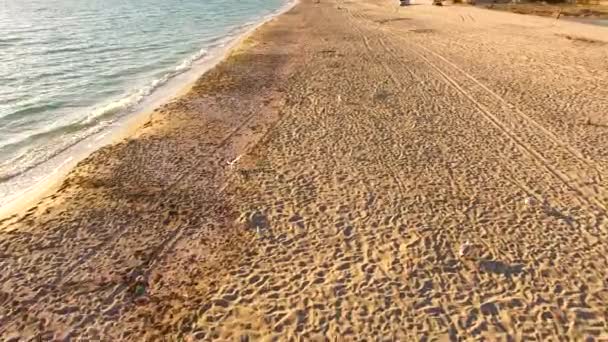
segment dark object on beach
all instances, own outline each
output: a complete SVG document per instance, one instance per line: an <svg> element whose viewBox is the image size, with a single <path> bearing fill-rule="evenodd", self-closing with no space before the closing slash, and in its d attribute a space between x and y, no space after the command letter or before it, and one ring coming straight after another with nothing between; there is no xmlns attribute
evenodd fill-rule
<svg viewBox="0 0 608 342"><path fill-rule="evenodd" d="M489 273L500 274L509 277L513 275L518 275L522 274L525 270L523 264L511 264L496 260L482 260L479 264L479 268L482 272Z"/></svg>
<svg viewBox="0 0 608 342"><path fill-rule="evenodd" d="M135 286L134 293L137 296L143 296L146 292L146 288L141 284L139 284Z"/></svg>
<svg viewBox="0 0 608 342"><path fill-rule="evenodd" d="M467 240L466 242L461 245L459 249L459 253L458 253L460 258L472 258L474 249L475 246L472 244Z"/></svg>
<svg viewBox="0 0 608 342"><path fill-rule="evenodd" d="M443 6L443 4L441 0L433 0L433 5L438 6Z"/></svg>
<svg viewBox="0 0 608 342"><path fill-rule="evenodd" d="M408 6L410 4L410 0L401 0L400 2L400 6Z"/></svg>

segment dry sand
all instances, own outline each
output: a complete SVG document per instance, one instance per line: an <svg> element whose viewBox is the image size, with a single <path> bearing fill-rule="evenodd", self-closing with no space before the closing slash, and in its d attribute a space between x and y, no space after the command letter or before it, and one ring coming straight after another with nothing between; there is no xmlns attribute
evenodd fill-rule
<svg viewBox="0 0 608 342"><path fill-rule="evenodd" d="M507 340L608 339L608 49L608 29L467 7L398 6L389 2L304 1L289 12L263 26L225 61L201 78L189 93L161 108L135 137L97 152L76 167L58 191L27 212L0 223L0 339L169 340L409 340L485 338Z"/></svg>

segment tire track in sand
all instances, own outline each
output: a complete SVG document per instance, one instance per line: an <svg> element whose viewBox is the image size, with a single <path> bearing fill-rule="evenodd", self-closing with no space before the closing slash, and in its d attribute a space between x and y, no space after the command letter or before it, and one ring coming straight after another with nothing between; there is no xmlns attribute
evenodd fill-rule
<svg viewBox="0 0 608 342"><path fill-rule="evenodd" d="M462 87L458 84L454 85L453 83L448 81L448 85L457 89L462 95L469 95L467 96L463 96L476 105L475 107L479 110L485 110L481 113L486 115L487 120L491 123L510 139L514 139L512 135L513 131L505 127L499 121L495 120L491 112L485 109L475 98L471 99L472 96L465 91L463 92ZM575 221L573 223L584 235L589 247L593 247L597 238L594 237L598 230L601 230L601 224L597 223L592 225L596 231L595 233L589 230L586 225L582 225ZM535 196L539 201L543 201L543 198L538 195L537 192L527 186L514 178L510 182L531 196ZM382 47L383 54L381 55L390 54L394 60L400 60L399 56L386 45L384 39L378 38L379 45ZM561 174L558 168L555 173L550 173L566 186L572 184ZM577 194L583 203L587 198L581 191ZM600 205L603 203L599 202L590 203L588 200L587 204L594 208L593 204ZM411 73L411 69L404 63L401 63L406 70ZM552 170L553 170L545 159L540 159ZM386 65L384 66L391 72L399 74ZM398 81L396 77L391 78L396 81L397 85L401 86L401 82ZM531 145L522 144L527 148L531 148ZM532 147L530 154L536 152ZM428 65L430 61L426 60L425 61ZM437 66L432 69L437 71ZM510 170L511 173L517 170ZM439 74L441 78L444 74ZM575 192L578 188L573 188ZM370 47L370 51L374 49ZM377 59L381 64L381 60ZM551 208L548 209L551 213ZM533 155L535 158L537 155ZM544 158L541 155L540 158Z"/></svg>
<svg viewBox="0 0 608 342"><path fill-rule="evenodd" d="M370 43L370 37L364 33L356 19L356 14L347 9L348 18L356 32L359 34L365 48L366 54L379 65L381 66L385 73L391 80L396 88L402 93L405 85L394 75L398 74L382 59L375 53ZM456 335L456 330L457 322L448 314L447 304L443 303L438 307L422 307L418 310L438 310L442 314L435 314L434 317L439 321L444 321L444 324L448 327L449 335L453 337ZM386 125L386 122L390 122L390 119L382 120L385 124L383 125L371 119L369 116L353 118L355 122L363 119L368 122L370 127L374 127L377 131L382 130L390 130L394 136L399 136L395 132L392 125ZM382 165L386 165L395 179L398 179L401 185L402 180L396 171L390 166L380 160L377 161ZM405 67L411 77L420 83L424 84L424 81L413 71L409 68ZM385 52L395 60L398 58L385 46L381 38L379 40ZM390 275L390 270L380 267L381 272L386 279L393 279ZM424 100L424 102L430 103L432 99L423 92L417 92ZM401 307L405 308L410 305L399 298L398 301ZM451 186L455 189L458 188L458 184L454 181L453 177L450 177ZM398 160L397 156L390 150L389 152L392 156L391 160ZM417 241L422 241L424 236L419 236ZM444 240L439 236L434 237L439 241ZM392 285L396 291L400 291L399 287ZM439 251L435 250L436 254ZM412 272L413 270L407 270Z"/></svg>
<svg viewBox="0 0 608 342"><path fill-rule="evenodd" d="M583 202L602 211L604 216L608 210L602 199L608 197L608 192L601 187L581 187L578 182L559 169L530 143L525 140L530 140L538 142L550 141L561 148L564 153L573 157L581 163L593 168L598 174L597 179L601 179L602 166L587 159L579 152L558 138L551 132L510 103L505 99L491 90L478 80L449 61L451 67L473 82L506 107L502 110L510 111L525 122L519 124L511 119L505 123L506 115L502 120L484 104L473 96L470 91L447 72L417 50L423 49L431 52L431 50L407 39L398 33L407 34L407 31L393 29L396 33L379 25L368 19L359 17L359 21L364 21L374 26L380 31L384 32L392 37L404 42L410 46L410 50L437 72L444 80L448 84L453 87L476 106L480 113L496 128L504 134L522 150L533 158L539 165L545 169L573 192ZM576 165L575 175L588 175L588 168ZM440 56L442 61L448 61L437 53L432 52L435 56ZM542 149L546 151L553 151L552 146ZM532 194L542 201L541 194ZM520 135L525 133L528 135L528 139ZM538 130L542 136L538 139Z"/></svg>

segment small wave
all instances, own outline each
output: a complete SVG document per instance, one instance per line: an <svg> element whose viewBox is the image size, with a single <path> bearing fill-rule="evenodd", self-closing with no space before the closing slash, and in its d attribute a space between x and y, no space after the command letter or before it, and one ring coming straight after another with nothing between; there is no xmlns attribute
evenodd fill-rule
<svg viewBox="0 0 608 342"><path fill-rule="evenodd" d="M59 108L65 103L61 102L56 102L36 101L30 105L24 106L25 105L20 106L21 109L11 112L10 111L8 115L0 116L0 124L7 127L11 124L22 122L18 118L22 118L26 116L31 116L37 114L43 113L47 111ZM2 146L0 143L0 147Z"/></svg>
<svg viewBox="0 0 608 342"><path fill-rule="evenodd" d="M0 37L0 44L7 43L16 43L20 42L24 40L24 38L20 37L3 37L5 38Z"/></svg>
<svg viewBox="0 0 608 342"><path fill-rule="evenodd" d="M51 151L42 151L35 147L23 153L0 165L0 182L8 181L36 167L66 150L81 141L111 124L118 116L127 114L145 98L173 78L189 70L195 62L207 55L207 49L203 48L184 60L161 77L151 82L146 86L124 97L92 111L82 120L68 124L57 126L47 130L33 134L16 142L2 146L6 149L26 146L34 141L44 141L63 136L71 135L71 137ZM21 165L16 169L10 165Z"/></svg>
<svg viewBox="0 0 608 342"><path fill-rule="evenodd" d="M28 171L33 169L70 148L88 136L100 131L104 127L94 127L86 131L80 131L80 135L75 131L68 141L54 143L55 149L53 150L49 150L43 145L31 148L25 153L16 156L0 164L0 183L8 181L23 174ZM34 139L43 137L47 134L40 134L39 136L30 138ZM13 167L15 165L20 165L17 168ZM70 133L69 131L64 133Z"/></svg>
<svg viewBox="0 0 608 342"><path fill-rule="evenodd" d="M176 72L181 73L189 69L192 65L192 64L206 55L207 55L207 50L203 48L188 58L183 61L175 68L174 73ZM178 74L173 75L174 76Z"/></svg>
<svg viewBox="0 0 608 342"><path fill-rule="evenodd" d="M200 49L154 80L142 87L100 107L88 111L87 115L69 119L53 127L46 127L46 130L35 131L23 138L23 142L13 152L12 157L0 164L0 182L8 181L23 174L57 156L86 139L107 129L121 117L130 113L150 95L175 77L191 69L196 62L207 55L207 49ZM267 15L263 15L240 25L234 25L220 36L209 41L203 41L206 48L213 49L227 44L250 27L283 11L293 3L289 0L290 2L284 7ZM32 38L17 43L21 46L28 46L32 44L47 47L49 42L40 39L36 36L31 34L46 28L22 26L12 30L22 35L28 33ZM96 63L101 58L105 58L106 52L133 49L135 46L104 46L90 46L90 53L96 53ZM52 53L44 56L47 62L47 67L54 62L61 66L64 61L56 57L51 57ZM72 52L77 46L73 45L62 49L51 50L59 56L63 53ZM108 57L116 64L116 59L122 56L132 57L133 54L126 53L115 56L109 53ZM224 13L221 18L227 23L232 20L228 20L228 16ZM58 39L71 40L72 36L65 36ZM15 43L0 40L0 43L11 44ZM235 15L233 21L239 19L241 15ZM39 53L39 49L28 53ZM57 40L53 40L53 45L57 45ZM157 42L163 46L164 42ZM141 50L146 51L145 47Z"/></svg>
<svg viewBox="0 0 608 342"><path fill-rule="evenodd" d="M190 69L192 64L207 54L207 50L203 48L191 56L185 59L172 70L166 73L160 78L153 81L146 86L127 96L91 112L81 123L90 124L101 118L105 118L109 115L113 115L117 113L127 111L140 103L145 97L150 95L155 90L166 83L174 77Z"/></svg>
<svg viewBox="0 0 608 342"><path fill-rule="evenodd" d="M75 46L73 47L66 47L55 49L51 49L47 50L40 54L47 55L70 53L79 52L88 48L90 47L82 46Z"/></svg>

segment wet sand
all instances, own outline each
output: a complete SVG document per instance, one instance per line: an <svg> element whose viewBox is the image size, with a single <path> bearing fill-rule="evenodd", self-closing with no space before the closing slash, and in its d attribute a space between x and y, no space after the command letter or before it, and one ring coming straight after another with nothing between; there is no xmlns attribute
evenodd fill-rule
<svg viewBox="0 0 608 342"><path fill-rule="evenodd" d="M27 211L0 224L0 339L176 340L375 339L402 340L476 338L521 340L608 338L608 220L608 121L608 29L461 6L439 8L423 5L399 8L391 2L306 1L260 28L224 61L201 78L188 93L156 110L149 121L131 138L93 153L70 173L58 191Z"/></svg>

